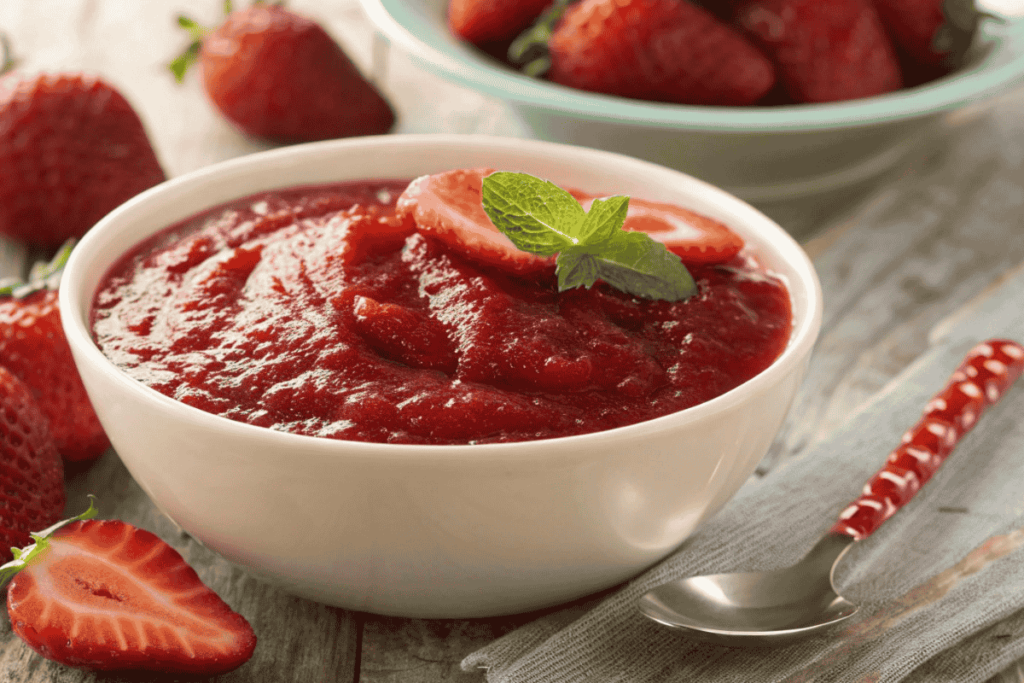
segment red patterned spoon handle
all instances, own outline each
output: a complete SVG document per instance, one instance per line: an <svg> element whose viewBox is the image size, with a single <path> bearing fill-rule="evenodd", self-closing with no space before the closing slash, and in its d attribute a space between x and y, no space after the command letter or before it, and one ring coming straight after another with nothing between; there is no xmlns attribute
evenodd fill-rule
<svg viewBox="0 0 1024 683"><path fill-rule="evenodd" d="M1024 370L1024 347L1013 341L993 339L982 343L971 349L945 386L927 405L919 422L904 434L900 444L889 456L885 465L866 484L861 495L842 512L831 531L859 540L868 536L912 498L945 460L959 441L975 424L985 409L997 402Z"/></svg>

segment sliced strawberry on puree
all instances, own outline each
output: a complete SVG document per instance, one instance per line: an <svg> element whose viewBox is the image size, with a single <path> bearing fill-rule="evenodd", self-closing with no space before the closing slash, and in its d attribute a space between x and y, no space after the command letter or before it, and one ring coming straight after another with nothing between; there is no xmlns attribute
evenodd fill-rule
<svg viewBox="0 0 1024 683"><path fill-rule="evenodd" d="M397 200L397 210L400 215L413 217L419 232L439 240L454 251L475 262L481 262L515 274L523 275L537 272L553 266L554 259L540 257L518 249L491 221L482 207L482 182L484 177L494 172L494 169L465 169L425 176L415 179Z"/></svg>
<svg viewBox="0 0 1024 683"><path fill-rule="evenodd" d="M491 221L482 207L482 179L495 171L491 169L467 169L450 171L418 178L412 182L398 200L397 207L399 214L414 221L419 232L439 240L468 259L495 266L515 274L528 274L537 272L553 265L554 259L540 257L518 249ZM668 250L678 255L684 263L703 264L727 262L744 247L744 240L721 222L673 204L631 198L623 229L648 233L653 238L665 244ZM595 195L572 189L567 189L588 212L594 200L608 195Z"/></svg>
<svg viewBox="0 0 1024 683"><path fill-rule="evenodd" d="M33 536L37 543L15 554L17 559L0 568L0 579L17 572L10 584L6 601L13 631L39 655L66 665L104 670L134 669L163 672L214 675L235 669L251 657L257 639L248 622L205 585L175 550L153 534L117 520L81 520L96 510L92 507L75 521Z"/></svg>
<svg viewBox="0 0 1024 683"><path fill-rule="evenodd" d="M645 232L652 238L663 243L668 250L678 255L685 264L710 264L727 262L737 255L744 245L743 239L724 224L718 221L673 204L630 198L623 230ZM574 196L588 212L597 197L573 191Z"/></svg>

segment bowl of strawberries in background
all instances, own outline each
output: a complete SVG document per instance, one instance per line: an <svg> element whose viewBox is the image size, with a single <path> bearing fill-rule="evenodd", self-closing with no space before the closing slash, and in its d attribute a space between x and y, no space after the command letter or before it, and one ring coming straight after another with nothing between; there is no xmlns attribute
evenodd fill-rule
<svg viewBox="0 0 1024 683"><path fill-rule="evenodd" d="M394 46L452 82L506 101L533 137L602 148L654 161L690 173L748 200L758 202L797 198L853 185L890 169L955 110L988 100L1024 78L1024 31L1020 18L973 9L971 0L902 0L655 0L581 0L538 20L548 2L484 2L480 0L362 0L365 9L384 37Z"/></svg>
<svg viewBox="0 0 1024 683"><path fill-rule="evenodd" d="M65 330L82 377L113 446L132 475L158 507L196 539L254 574L303 597L357 610L416 617L467 617L514 613L563 602L621 582L672 551L736 492L768 449L803 376L821 321L821 291L811 263L799 245L770 219L731 195L677 171L607 152L540 141L457 135L392 135L294 146L232 160L171 180L121 206L93 228L74 249L59 292ZM173 256L124 260L134 246L177 222L258 193L350 181L403 181L444 171L487 167L527 173L588 193L622 192L636 199L688 207L736 238L740 258L782 282L786 323L772 342L776 354L757 374L715 398L660 417L600 431L509 442L410 441L392 442L301 434L230 419L153 389L103 351L99 323L108 307L132 297L100 294L117 263L175 263ZM412 416L406 427L433 434L448 407L463 416L450 426L458 431L480 421L475 402L394 400L374 389L398 410L424 405L438 415L426 420ZM460 237L459 218L432 233L412 234L401 253L402 264L428 245ZM453 215L444 199L431 205L430 181L410 184L406 191L430 215ZM364 316L373 305L380 321L401 308L357 298L353 310ZM463 234L470 258L490 253L475 229ZM370 374L409 373L411 365L388 361ZM329 401L333 407L377 405L364 397ZM163 329L177 325L158 319L132 328ZM342 324L331 314L315 326L327 331ZM400 379L396 390L418 392L418 384ZM494 342L514 350L520 342L502 336ZM336 423L334 429L359 427L356 417ZM472 282L491 282L494 271L483 271ZM414 334L406 333L397 351L408 350ZM352 338L332 355L356 348ZM586 405L602 397L588 389ZM263 316L267 297L255 297ZM282 403L292 416L297 400ZM467 392L490 386L468 382ZM362 427L376 430L376 416ZM744 364L728 355L721 363ZM517 262L535 257L519 251ZM256 328L241 338L262 336ZM188 275L182 282L206 282ZM487 367L503 362L492 355Z"/></svg>

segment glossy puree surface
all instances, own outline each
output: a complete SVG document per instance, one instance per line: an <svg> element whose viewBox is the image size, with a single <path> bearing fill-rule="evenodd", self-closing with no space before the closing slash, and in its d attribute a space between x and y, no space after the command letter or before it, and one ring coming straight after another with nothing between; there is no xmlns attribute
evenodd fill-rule
<svg viewBox="0 0 1024 683"><path fill-rule="evenodd" d="M792 327L789 297L784 285L743 254L724 265L690 267L700 293L678 304L638 299L603 286L558 293L553 268L527 280L467 261L395 217L392 207L407 182L373 181L287 190L246 198L175 225L136 247L106 275L95 297L92 315L93 335L102 351L133 378L174 399L233 420L304 435L375 442L457 444L531 440L599 431L651 419L707 401L733 388L765 369L784 349Z"/></svg>

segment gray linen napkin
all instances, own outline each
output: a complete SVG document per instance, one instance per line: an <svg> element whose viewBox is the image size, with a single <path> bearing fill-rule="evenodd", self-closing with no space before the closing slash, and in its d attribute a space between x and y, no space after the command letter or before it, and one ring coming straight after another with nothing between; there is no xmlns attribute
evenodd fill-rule
<svg viewBox="0 0 1024 683"><path fill-rule="evenodd" d="M769 649L734 649L697 642L642 618L635 607L637 598L655 585L676 578L707 573L777 569L798 561L880 466L906 429L916 421L929 398L942 387L970 346L992 336L1024 341L1024 275L1023 271L1001 285L858 414L802 456L746 487L673 555L612 594L578 603L540 618L464 658L463 670L486 669L489 683L717 682L723 683L822 682L984 682L1024 655L1024 378L989 411L916 497L869 538L853 545L837 572L837 587L844 596L861 606L859 613L833 631L790 645Z"/></svg>

